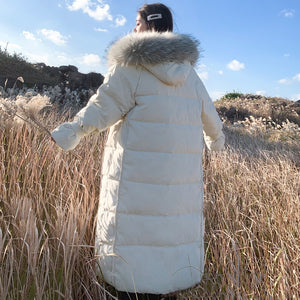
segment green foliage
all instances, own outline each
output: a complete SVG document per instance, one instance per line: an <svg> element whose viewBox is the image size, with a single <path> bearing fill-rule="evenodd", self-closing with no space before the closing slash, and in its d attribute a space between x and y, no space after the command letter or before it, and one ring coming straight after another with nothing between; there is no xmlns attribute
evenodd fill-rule
<svg viewBox="0 0 300 300"><path fill-rule="evenodd" d="M37 69L34 65L27 61L27 59L21 54L16 53L12 54L8 53L6 49L0 49L0 86L4 86L7 79L7 87L12 87L18 77L23 77L25 83L27 87L32 87L36 85L41 85L46 82L49 85L57 85L57 78L51 78L49 74L44 73Z"/></svg>
<svg viewBox="0 0 300 300"><path fill-rule="evenodd" d="M235 91L228 93L224 95L221 99L222 99L226 100L239 98L243 96L243 94Z"/></svg>
<svg viewBox="0 0 300 300"><path fill-rule="evenodd" d="M11 54L6 50L8 49L2 49L0 46L0 60L6 60L11 62L28 63L27 60L26 56L25 58L21 53L15 53Z"/></svg>

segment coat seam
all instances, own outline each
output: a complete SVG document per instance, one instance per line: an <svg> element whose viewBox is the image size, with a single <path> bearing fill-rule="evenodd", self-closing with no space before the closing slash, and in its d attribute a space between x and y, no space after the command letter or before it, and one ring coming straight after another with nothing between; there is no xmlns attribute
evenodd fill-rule
<svg viewBox="0 0 300 300"><path fill-rule="evenodd" d="M123 167L126 150L127 143L128 139L128 124L129 123L125 122L123 124L125 130L126 128L125 137L123 152L121 166L121 173L119 182L117 198L117 202L115 212L115 237L113 241L112 247L113 249L113 253L115 253L116 242L118 233L117 227L118 229L118 220L117 213L118 215L119 198L122 181L123 175ZM113 278L114 286L116 286L116 276L115 272L116 264L116 257L113 257L112 260L113 261L112 266L112 274ZM141 71L140 69L139 75L135 89L133 94L132 95L134 98L135 101L135 96L138 86L139 80L141 75Z"/></svg>
<svg viewBox="0 0 300 300"><path fill-rule="evenodd" d="M127 148L126 150L132 151L135 152L140 152L147 153L145 152L152 153L168 154L177 155L175 154L191 155L202 155L202 152L170 152L154 151L139 150L135 150L133 149Z"/></svg>
<svg viewBox="0 0 300 300"><path fill-rule="evenodd" d="M191 244L201 244L201 241L198 241L198 240L194 242L179 243L175 245L158 245L142 244L130 244L118 245L118 247L146 247L161 248L174 247L178 247Z"/></svg>
<svg viewBox="0 0 300 300"><path fill-rule="evenodd" d="M162 246L157 245L137 244L130 244L118 245L118 247L147 247L160 248L177 247L178 247L191 244L202 244L202 241L197 241L193 242L179 243L175 245L160 245ZM101 243L103 243L109 245L113 244L105 241Z"/></svg>
<svg viewBox="0 0 300 300"><path fill-rule="evenodd" d="M197 102L200 100L196 97L191 97L174 94L166 93L159 93L161 94L153 93L143 93L145 94L141 94L137 95L138 98L147 97L151 97L151 98L155 96L160 96L165 97L163 96L175 98L182 99L189 101L193 101Z"/></svg>
<svg viewBox="0 0 300 300"><path fill-rule="evenodd" d="M136 106L137 104L136 100L138 87L141 79L142 69L143 68L139 68L139 74L135 89L133 95L135 102Z"/></svg>
<svg viewBox="0 0 300 300"><path fill-rule="evenodd" d="M158 151L154 151L138 150L132 149L128 147L126 150L127 150L135 152L146 152L153 153L170 154L179 154L196 155L202 155L202 151L196 152L174 152ZM124 148L119 147L119 148L112 146L106 146L104 147L116 150L124 150L126 149Z"/></svg>
<svg viewBox="0 0 300 300"><path fill-rule="evenodd" d="M131 118L129 119L128 120L128 121L132 121L142 123L160 124L171 125L188 126L193 127L198 127L202 128L202 124L198 123L200 124L194 124L196 125L192 124L184 123L166 122L157 122L149 121L139 120Z"/></svg>

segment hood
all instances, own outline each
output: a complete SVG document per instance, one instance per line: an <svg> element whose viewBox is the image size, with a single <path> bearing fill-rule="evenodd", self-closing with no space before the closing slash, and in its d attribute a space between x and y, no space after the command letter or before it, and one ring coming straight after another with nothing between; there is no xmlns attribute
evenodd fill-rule
<svg viewBox="0 0 300 300"><path fill-rule="evenodd" d="M162 81L167 84L176 85L184 81L190 72L191 66L195 65L199 57L198 41L188 35L169 32L165 32L161 33L157 32L145 32L141 33L132 33L124 37L112 44L108 51L107 57L109 66L116 65L128 66L129 65L140 65L144 67Z"/></svg>
<svg viewBox="0 0 300 300"><path fill-rule="evenodd" d="M157 65L144 65L145 68L160 80L166 84L169 85L173 85L175 86L180 84L184 82L188 76L192 67L191 68L191 63L187 61L182 62L184 63L178 63L172 62L159 64Z"/></svg>

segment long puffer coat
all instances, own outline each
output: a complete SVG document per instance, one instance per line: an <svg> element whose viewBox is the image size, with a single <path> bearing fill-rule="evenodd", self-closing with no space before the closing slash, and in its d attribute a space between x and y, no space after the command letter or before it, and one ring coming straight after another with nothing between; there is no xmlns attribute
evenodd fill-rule
<svg viewBox="0 0 300 300"><path fill-rule="evenodd" d="M95 131L101 131L110 128L103 159L101 189L95 243L96 254L104 280L120 291L161 294L188 288L200 282L204 267L204 241L202 155L204 138L209 148L213 150L222 150L224 143L224 136L222 132L222 123L206 90L193 67L199 56L197 41L185 34L145 32L130 34L113 43L108 52L109 71L98 91L78 114L73 122L61 124L51 135L64 150L72 150L79 142L81 137Z"/></svg>

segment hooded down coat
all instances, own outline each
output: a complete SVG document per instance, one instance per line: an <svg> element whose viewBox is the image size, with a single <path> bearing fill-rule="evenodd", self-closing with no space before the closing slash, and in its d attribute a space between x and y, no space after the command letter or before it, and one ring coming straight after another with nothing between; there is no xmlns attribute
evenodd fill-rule
<svg viewBox="0 0 300 300"><path fill-rule="evenodd" d="M211 150L221 150L224 144L224 136L222 132L222 123L206 90L193 67L198 58L198 42L189 36L180 34L147 32L130 34L113 43L108 52L109 71L97 92L77 115L73 122L62 124L52 132L52 136L60 146L66 150L73 149L84 135L110 128L103 159L101 189L96 232L95 251L104 280L120 291L161 294L188 288L200 282L204 267L204 241L202 158L203 137Z"/></svg>

